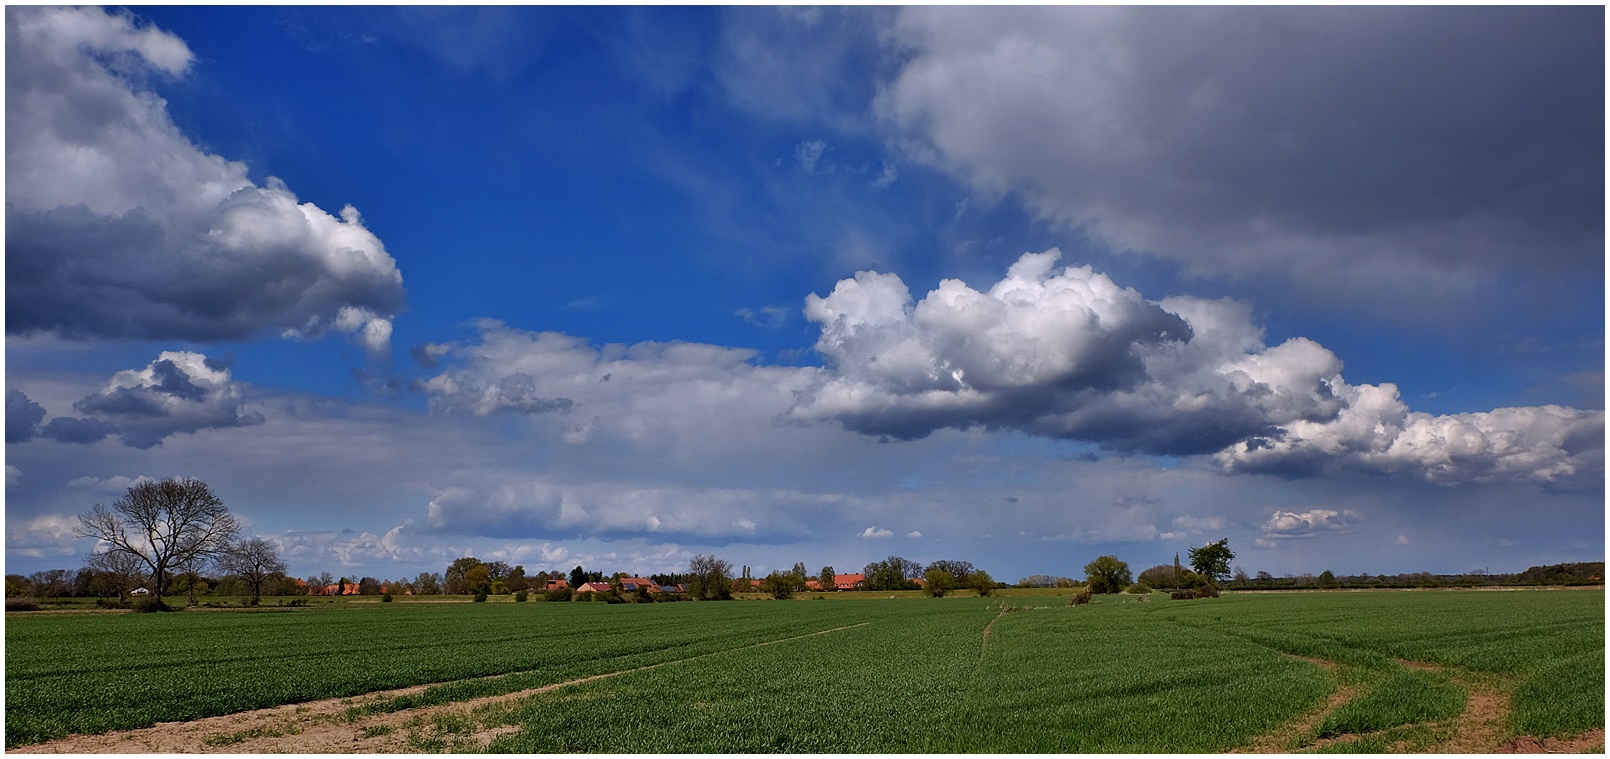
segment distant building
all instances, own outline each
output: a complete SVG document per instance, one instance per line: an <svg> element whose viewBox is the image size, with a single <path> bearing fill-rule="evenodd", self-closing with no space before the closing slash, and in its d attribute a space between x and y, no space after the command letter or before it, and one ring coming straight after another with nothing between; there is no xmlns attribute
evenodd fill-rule
<svg viewBox="0 0 1610 759"><path fill-rule="evenodd" d="M866 575L857 572L856 574L836 574L834 578L836 589L841 591L858 590L864 589Z"/></svg>

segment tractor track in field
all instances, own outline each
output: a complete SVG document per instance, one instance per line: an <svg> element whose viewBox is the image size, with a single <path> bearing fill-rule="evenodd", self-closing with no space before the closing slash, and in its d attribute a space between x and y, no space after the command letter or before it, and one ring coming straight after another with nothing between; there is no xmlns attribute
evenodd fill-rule
<svg viewBox="0 0 1610 759"><path fill-rule="evenodd" d="M160 723L150 727L88 735L75 735L42 743L7 748L6 753L406 753L430 750L449 750L458 753L480 750L496 738L520 730L498 719L512 711L516 702L526 698L603 679L684 663L722 654L758 648L865 626L869 621L600 674L508 693L392 711L364 713L364 708L380 706L392 698L417 695L441 682L346 697L290 704L189 721ZM449 682L488 680L515 674L511 673Z"/></svg>
<svg viewBox="0 0 1610 759"><path fill-rule="evenodd" d="M1303 736L1308 734L1328 716L1337 709L1360 694L1361 688L1339 683L1337 688L1319 708L1310 711L1293 720L1259 736L1246 746L1233 750L1228 753L1288 753L1292 750L1291 746ZM1318 666L1334 676L1342 668L1339 663L1327 660L1287 654L1293 658Z"/></svg>
<svg viewBox="0 0 1610 759"><path fill-rule="evenodd" d="M1414 748L1414 753L1459 754L1562 753L1602 753L1605 745L1604 728L1596 728L1572 737L1539 739L1532 736L1507 737L1511 711L1510 694L1492 678L1432 663L1399 659L1397 663L1409 668L1437 673L1447 677L1466 691L1467 699L1461 713L1452 719L1424 724L1446 735L1428 746ZM1322 706L1257 738L1253 742L1229 753L1289 753L1295 751L1311 752L1328 747L1357 742L1375 733L1349 734L1302 742L1324 719L1343 705L1362 694L1364 688L1340 684ZM1339 662L1287 654L1336 674L1341 668ZM1393 752L1409 751L1407 741L1399 741L1388 749Z"/></svg>

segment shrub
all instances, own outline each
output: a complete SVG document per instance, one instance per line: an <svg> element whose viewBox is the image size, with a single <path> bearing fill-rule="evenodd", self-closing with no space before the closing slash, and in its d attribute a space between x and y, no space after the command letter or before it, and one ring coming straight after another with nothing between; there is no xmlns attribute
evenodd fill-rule
<svg viewBox="0 0 1610 759"><path fill-rule="evenodd" d="M113 609L126 609L131 608L129 603L125 600L109 597L97 598L96 606L100 608Z"/></svg>
<svg viewBox="0 0 1610 759"><path fill-rule="evenodd" d="M1199 598L1216 598L1220 597L1220 593L1215 585L1211 583L1205 583L1196 589L1196 596Z"/></svg>
<svg viewBox="0 0 1610 759"><path fill-rule="evenodd" d="M140 613L149 613L171 611L176 610L166 605L160 598L153 596L141 600L135 603L134 610Z"/></svg>
<svg viewBox="0 0 1610 759"><path fill-rule="evenodd" d="M1171 592L1171 600L1191 600L1197 597L1194 590L1182 589Z"/></svg>
<svg viewBox="0 0 1610 759"><path fill-rule="evenodd" d="M572 594L572 590L567 587L546 591L544 595L544 600L552 602L561 602L571 600Z"/></svg>
<svg viewBox="0 0 1610 759"><path fill-rule="evenodd" d="M1136 582L1128 587L1126 590L1127 593L1139 595L1148 595L1153 591L1146 583Z"/></svg>
<svg viewBox="0 0 1610 759"><path fill-rule="evenodd" d="M298 599L293 599L288 602L283 604L284 605L292 607L306 607L310 606L310 600L303 598L296 598Z"/></svg>
<svg viewBox="0 0 1610 759"><path fill-rule="evenodd" d="M1093 598L1094 592L1092 586L1086 585L1078 590L1073 596L1069 605L1076 606L1090 604Z"/></svg>
<svg viewBox="0 0 1610 759"><path fill-rule="evenodd" d="M486 591L483 590L476 593L472 601L478 603L483 603L487 601L488 595Z"/></svg>
<svg viewBox="0 0 1610 759"><path fill-rule="evenodd" d="M382 595L381 602L386 603L390 603L394 601L393 597L389 592Z"/></svg>
<svg viewBox="0 0 1610 759"><path fill-rule="evenodd" d="M528 598L528 594L526 590L522 590L515 593L514 600L516 602L526 602Z"/></svg>
<svg viewBox="0 0 1610 759"><path fill-rule="evenodd" d="M9 612L16 611L36 611L40 609L39 605L32 598L24 597L11 597L6 599L5 611Z"/></svg>

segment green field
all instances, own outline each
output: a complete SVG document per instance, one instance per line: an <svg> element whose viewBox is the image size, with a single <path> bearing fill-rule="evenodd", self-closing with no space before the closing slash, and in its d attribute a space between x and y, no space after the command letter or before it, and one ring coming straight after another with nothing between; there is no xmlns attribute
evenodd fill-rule
<svg viewBox="0 0 1610 759"><path fill-rule="evenodd" d="M835 594L832 601L689 603L651 605L464 603L325 604L301 609L187 611L179 614L23 613L6 618L6 744L9 748L77 733L94 733L427 683L442 685L364 709L395 710L518 691L599 674L622 673L521 699L481 719L513 727L490 742L493 751L676 752L1217 752L1241 747L1315 712L1340 687L1358 695L1282 742L1282 749L1422 750L1449 736L1471 687L1495 689L1509 698L1504 735L1571 736L1604 723L1604 608L1602 591L1422 592L1250 594L1187 602L1117 596L1081 608L1051 594L984 599L869 598L876 594ZM448 733L421 736L414 749L463 749Z"/></svg>

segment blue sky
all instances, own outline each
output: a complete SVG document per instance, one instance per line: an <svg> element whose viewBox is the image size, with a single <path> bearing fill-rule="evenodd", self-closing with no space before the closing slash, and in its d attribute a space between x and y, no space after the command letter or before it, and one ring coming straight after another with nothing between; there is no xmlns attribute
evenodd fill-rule
<svg viewBox="0 0 1610 759"><path fill-rule="evenodd" d="M126 11L7 8L7 572L76 565L93 546L71 534L75 516L142 477L201 476L302 574L409 576L469 554L539 569L673 571L701 552L765 570L800 562L848 571L889 555L969 560L1008 581L1034 573L1074 575L1094 556L1114 552L1138 570L1225 536L1248 572L1516 571L1534 563L1603 559L1603 10L1599 8L1240 9L148 8Z"/></svg>

